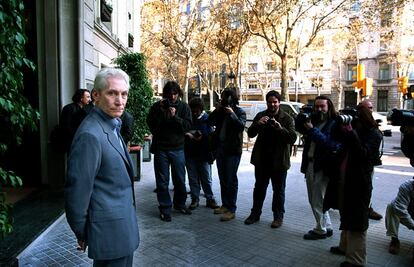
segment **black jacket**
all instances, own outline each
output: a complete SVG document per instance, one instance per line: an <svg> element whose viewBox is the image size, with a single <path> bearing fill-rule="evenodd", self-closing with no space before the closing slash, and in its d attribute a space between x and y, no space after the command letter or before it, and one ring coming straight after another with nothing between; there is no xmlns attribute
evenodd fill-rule
<svg viewBox="0 0 414 267"><path fill-rule="evenodd" d="M230 114L225 113L221 108L214 110L210 115L208 119L209 125L214 126L215 130L212 138L213 140L213 147L217 148L220 145L223 149L225 154L231 155L242 154L243 137L243 133L246 122L246 112L239 107L236 106L232 108L234 112ZM227 122L225 132L225 139L220 141L220 135L226 120Z"/></svg>
<svg viewBox="0 0 414 267"><path fill-rule="evenodd" d="M153 136L150 151L154 153L159 150L163 150L163 151L184 149L185 133L191 129L192 118L191 111L188 104L178 100L176 103L177 105L175 117L169 117L164 109L161 105L161 101L154 103L150 109L147 119L147 123Z"/></svg>
<svg viewBox="0 0 414 267"><path fill-rule="evenodd" d="M281 125L283 129L277 129L267 124L261 125L257 123L262 117L267 116L267 110L258 113L255 117L252 124L248 130L248 135L250 138L257 137L251 156L251 163L257 167L260 166L267 166L275 168L279 167L286 170L290 168L290 150L291 146L295 141L297 137L293 119L286 113L280 109L275 118Z"/></svg>

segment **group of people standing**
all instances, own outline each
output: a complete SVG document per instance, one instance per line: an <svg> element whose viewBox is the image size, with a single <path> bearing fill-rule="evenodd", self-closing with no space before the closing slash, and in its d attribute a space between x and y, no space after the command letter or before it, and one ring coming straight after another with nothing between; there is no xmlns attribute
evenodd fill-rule
<svg viewBox="0 0 414 267"><path fill-rule="evenodd" d="M77 239L80 251L88 248L89 257L94 258L94 266L132 266L133 254L139 243L132 163L128 153L128 147L120 132L129 89L129 77L123 70L107 68L97 73L92 94L96 103L74 134L68 157L67 180L65 188L65 207L67 220ZM238 181L237 172L241 157L246 117L245 112L239 107L236 92L227 89L222 92L220 105L208 116L200 99L193 99L187 104L180 100L181 89L176 82L167 82L163 89L163 99L153 104L147 117L147 123L153 136L151 150L154 155L154 166L159 213L162 221L171 222L172 209L189 216L199 205L201 187L204 192L207 207L214 209L214 214L220 214L220 221L229 221L235 218L237 206ZM345 255L345 260L340 266L363 266L366 262L366 240L372 184L373 167L378 163L378 153L382 136L366 102L362 102L357 108L357 118L351 123L340 123L331 100L323 95L315 99L314 109L311 118L304 123L304 148L301 169L305 176L309 200L315 219L315 227L304 235L305 240L323 239L333 235L328 209L339 209L341 236L339 245L331 248L331 253ZM267 109L257 114L247 132L249 137L257 137L252 153L251 162L255 167L255 180L251 213L244 221L248 225L259 221L269 181L272 181L273 193L272 207L273 215L272 228L279 228L283 225L286 179L290 163L291 147L297 138L294 119L280 109L281 95L274 90L266 94ZM220 185L222 205L217 205L212 188L211 164L216 160ZM388 224L394 225L389 234L397 240L399 213L387 214ZM185 183L186 168L189 179L192 199L190 206L186 206L187 193ZM169 192L170 170L174 189L172 200Z"/></svg>
<svg viewBox="0 0 414 267"><path fill-rule="evenodd" d="M201 99L192 99L189 106L179 100L180 88L175 82L169 82L164 86L163 100L154 104L147 119L153 138L151 150L154 154L154 168L156 176L157 192L161 220L171 221L171 207L186 215L199 206L200 187L205 193L207 207L214 208L214 214L221 214L220 221L228 221L235 218L238 185L237 172L241 156L246 114L238 105L238 100L234 91L224 89L220 103L209 116L205 113ZM332 236L333 232L328 209L339 209L341 217L341 237L339 245L331 248L331 253L345 255L346 260L340 266L363 266L366 262L366 233L369 217L373 169L379 160L379 149L382 137L369 105L370 101L363 101L357 108L357 114L352 123L342 123L337 120L337 114L331 100L324 96L318 96L315 100L314 109L311 118L304 123L304 149L301 170L305 175L309 201L315 220L315 227L304 235L304 239L309 240L323 239ZM272 182L273 194L272 207L273 215L272 228L278 228L283 225L286 178L290 163L291 148L297 138L294 119L280 109L281 95L275 91L271 91L266 94L267 109L257 114L247 132L249 137L256 139L250 162L255 166L255 182L253 192L253 206L250 214L245 220L245 224L249 225L259 221L269 181ZM222 205L218 206L213 196L211 185L211 163L215 158L220 184ZM185 167L186 165L190 185L192 201L189 207L185 206L186 195L185 184ZM174 195L172 203L168 189L170 165L174 189Z"/></svg>
<svg viewBox="0 0 414 267"><path fill-rule="evenodd" d="M178 99L182 92L179 85L171 81L166 83L163 89L163 100L154 103L147 117L147 123L152 134L152 142L150 151L154 154L154 169L156 181L156 190L160 214L160 219L167 222L171 221L171 212L172 208L183 214L190 215L199 205L201 188L203 189L206 200L206 206L213 209L215 214L221 214L221 221L227 221L235 218L238 185L237 172L242 152L243 134L247 114L238 106L238 98L233 90L224 90L222 94L222 100L216 110L208 116L204 109L204 105L201 99L197 98L190 100L189 105ZM211 164L216 160L221 189L222 206L218 206L213 194L211 172ZM189 179L192 200L189 207L185 206L187 193L185 184L186 168ZM170 170L174 189L173 201L169 192Z"/></svg>

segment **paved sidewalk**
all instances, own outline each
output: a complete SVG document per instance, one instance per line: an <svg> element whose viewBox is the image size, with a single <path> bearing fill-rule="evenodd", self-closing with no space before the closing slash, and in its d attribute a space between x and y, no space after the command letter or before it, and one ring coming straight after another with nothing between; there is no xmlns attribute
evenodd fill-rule
<svg viewBox="0 0 414 267"><path fill-rule="evenodd" d="M288 173L286 192L286 211L284 225L278 229L270 229L272 219L271 204L271 185L269 188L260 222L247 226L243 222L249 214L252 203L252 190L254 183L253 168L250 164L250 151L244 151L239 171L239 182L238 207L235 220L228 222L220 222L218 215L213 215L212 210L205 207L205 200L202 199L200 207L190 216L173 212L171 223L162 222L158 217L156 196L153 192L155 186L152 163L144 163L142 180L135 183L138 216L141 238L140 246L134 257L134 266L338 266L345 259L341 256L331 255L329 248L338 244L339 238L339 214L336 210L331 213L334 229L334 236L325 240L309 241L303 239L303 235L314 226L314 220L308 203L306 187L303 176L299 171L301 152L292 159L292 167ZM86 254L76 250L76 241L66 222L66 218L62 217L24 251L19 256L19 266L90 266L92 261L88 259ZM384 165L376 169L374 180L373 203L375 209L385 215L386 204L396 195L399 184L413 176L413 170L397 150L390 145L383 158ZM367 244L368 266L411 266L411 258L413 239L411 232L404 227L400 227L401 253L397 256L387 253L389 238L385 236L384 219L380 221L370 221ZM215 165L213 167L213 190L218 201L220 202L219 184Z"/></svg>

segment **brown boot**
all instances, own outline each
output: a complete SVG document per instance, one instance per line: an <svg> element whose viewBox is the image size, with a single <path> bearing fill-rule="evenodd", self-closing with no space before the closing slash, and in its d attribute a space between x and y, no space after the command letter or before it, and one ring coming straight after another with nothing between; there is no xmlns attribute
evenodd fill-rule
<svg viewBox="0 0 414 267"><path fill-rule="evenodd" d="M391 241L389 245L389 253L396 255L399 253L400 247L400 243L398 238L392 237Z"/></svg>
<svg viewBox="0 0 414 267"><path fill-rule="evenodd" d="M374 210L373 209L371 206L369 209L368 215L369 219L376 220L380 220L384 217L382 215L378 213Z"/></svg>

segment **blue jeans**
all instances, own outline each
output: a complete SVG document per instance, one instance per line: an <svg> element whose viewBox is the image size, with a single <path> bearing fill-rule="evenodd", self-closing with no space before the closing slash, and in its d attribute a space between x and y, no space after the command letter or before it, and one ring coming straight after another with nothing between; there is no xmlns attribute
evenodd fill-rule
<svg viewBox="0 0 414 267"><path fill-rule="evenodd" d="M251 211L255 216L260 217L264 200L265 200L267 188L270 180L272 181L273 195L272 205L272 209L274 217L274 220L283 219L285 210L284 208L285 198L285 188L286 184L287 170L271 170L263 166L257 167L256 165L255 170L255 185L253 193L253 207Z"/></svg>
<svg viewBox="0 0 414 267"><path fill-rule="evenodd" d="M241 154L229 155L225 154L222 148L219 146L217 150L216 159L217 168L220 181L221 191L222 206L226 208L231 212L235 212L237 208L236 203L237 199L238 187L238 181L237 172L241 157Z"/></svg>
<svg viewBox="0 0 414 267"><path fill-rule="evenodd" d="M189 179L189 183L191 191L191 198L194 200L199 200L200 192L202 186L205 196L208 201L213 199L212 185L211 170L211 166L208 162L199 160L195 160L188 157L187 156L186 161L187 172Z"/></svg>
<svg viewBox="0 0 414 267"><path fill-rule="evenodd" d="M162 213L170 214L172 205L168 187L170 174L169 170L171 165L171 174L174 187L174 192L173 203L174 207L181 208L185 207L186 198L187 196L185 182L185 163L184 150L174 150L172 151L157 151L154 155L154 168L156 183L157 198L159 203L159 208Z"/></svg>

